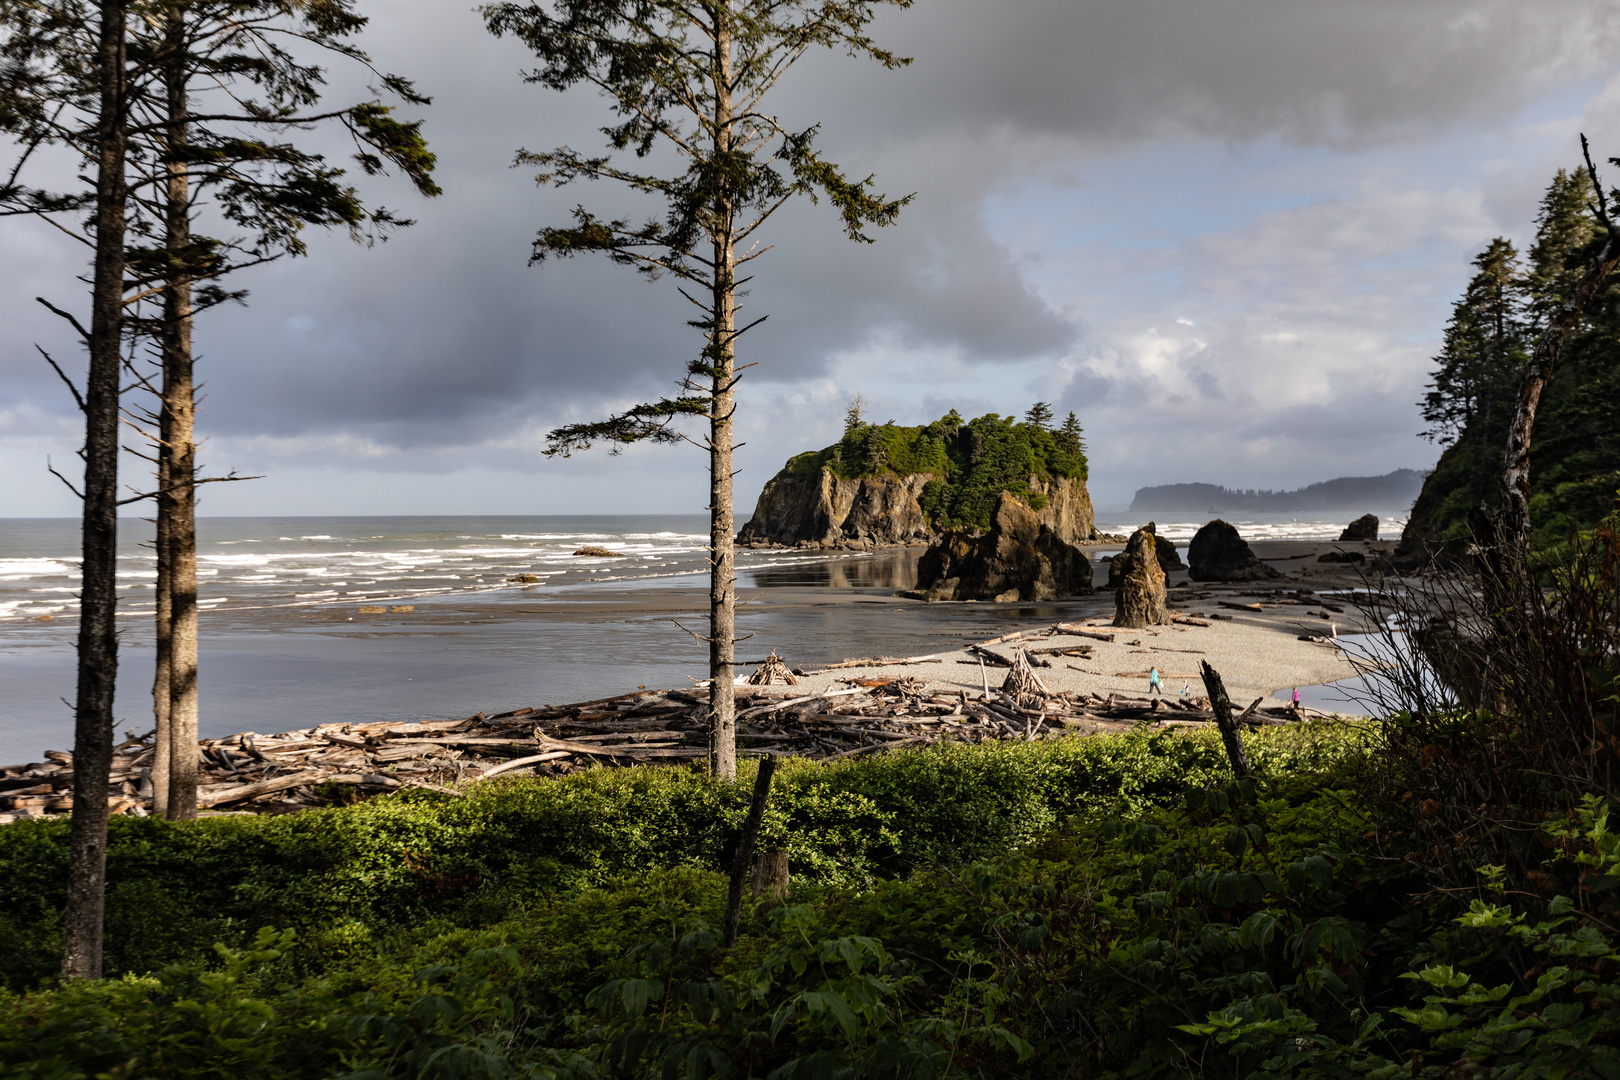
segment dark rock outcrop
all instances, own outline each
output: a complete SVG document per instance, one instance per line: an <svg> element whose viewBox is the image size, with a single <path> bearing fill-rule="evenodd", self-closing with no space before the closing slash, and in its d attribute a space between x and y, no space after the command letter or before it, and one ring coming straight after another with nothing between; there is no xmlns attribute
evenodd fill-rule
<svg viewBox="0 0 1620 1080"><path fill-rule="evenodd" d="M742 527L737 539L741 545L863 548L931 543L943 536L919 503L924 489L935 477L927 472L901 476L892 473L845 480L826 468L812 474L783 472L768 482L761 493L752 518ZM1093 508L1083 482L1059 476L1047 482L1032 478L1029 484L1030 494L1044 505L1033 514L1060 539L1071 544L1087 542L1093 530Z"/></svg>
<svg viewBox="0 0 1620 1080"><path fill-rule="evenodd" d="M1378 540L1379 526L1379 518L1375 515L1369 513L1348 524L1338 538L1340 542L1374 541Z"/></svg>
<svg viewBox="0 0 1620 1080"><path fill-rule="evenodd" d="M1367 560L1363 552L1356 551L1331 551L1323 554L1316 560L1320 563L1331 563L1362 564Z"/></svg>
<svg viewBox="0 0 1620 1080"><path fill-rule="evenodd" d="M1223 520L1217 519L1203 526L1194 537L1189 546L1190 577L1196 581L1249 581L1281 577L1279 572L1259 560L1233 526Z"/></svg>
<svg viewBox="0 0 1620 1080"><path fill-rule="evenodd" d="M1166 606L1166 574L1160 562L1154 523L1150 523L1132 534L1125 550L1112 560L1111 579L1117 581L1115 597L1116 613L1113 626L1138 629L1170 622Z"/></svg>
<svg viewBox="0 0 1620 1080"><path fill-rule="evenodd" d="M1156 556L1159 565L1166 574L1186 569L1172 541L1158 536L1155 531L1154 535ZM1110 559L1107 588L1113 589L1118 587L1121 567L1117 559ZM1151 531L1156 529L1155 523L1150 522L1145 528ZM1121 537L1119 542L1129 543L1130 537Z"/></svg>
<svg viewBox="0 0 1620 1080"><path fill-rule="evenodd" d="M1015 495L1002 492L989 532L979 536L967 530L949 530L919 558L917 591L914 595L927 600L955 600L1040 601L1091 592L1092 566L1084 551L1058 534Z"/></svg>
<svg viewBox="0 0 1620 1080"><path fill-rule="evenodd" d="M1166 573L1182 570L1186 568L1178 553L1174 542L1155 534L1156 555L1158 563Z"/></svg>

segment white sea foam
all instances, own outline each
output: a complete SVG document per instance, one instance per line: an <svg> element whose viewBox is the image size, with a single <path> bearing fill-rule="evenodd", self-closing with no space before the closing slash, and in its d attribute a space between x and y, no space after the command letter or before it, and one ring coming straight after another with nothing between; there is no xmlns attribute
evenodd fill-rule
<svg viewBox="0 0 1620 1080"><path fill-rule="evenodd" d="M47 576L78 574L78 565L51 558L0 558L0 579L9 580Z"/></svg>

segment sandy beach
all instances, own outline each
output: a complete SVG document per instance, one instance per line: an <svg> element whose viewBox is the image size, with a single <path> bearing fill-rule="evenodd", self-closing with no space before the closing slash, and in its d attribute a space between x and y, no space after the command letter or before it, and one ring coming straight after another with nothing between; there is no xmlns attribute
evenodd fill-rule
<svg viewBox="0 0 1620 1080"><path fill-rule="evenodd" d="M689 688L706 677L706 645L680 627L701 634L706 625L707 591L701 575L641 581L607 581L564 588L517 586L396 602L380 614L360 614L361 603L329 600L274 607L231 601L203 613L203 736L216 738L242 731L284 731L324 722L429 721L585 700L639 688ZM982 677L966 646L1016 632L1040 632L1058 623L1090 623L1105 632L1114 610L1111 592L1046 603L926 603L894 596L915 586L915 548L757 566L739 575L738 660L757 661L773 651L807 672L856 657L936 655L936 663L834 670L807 680L812 689L843 677L876 678L905 674L948 688L979 690ZM1261 540L1251 546L1285 577L1252 585L1189 584L1185 570L1170 575L1172 610L1182 615L1228 615L1206 627L1177 624L1096 642L1089 657L1051 656L1039 673L1057 690L1144 693L1147 669L1157 666L1174 696L1206 659L1221 672L1234 699L1333 682L1356 674L1344 654L1330 645L1299 641L1301 634L1353 633L1353 607L1323 619L1321 606L1247 594L1304 589L1329 592L1362 584L1353 568L1316 562L1318 555L1344 545L1373 554L1394 544L1342 545L1313 541ZM72 640L73 620L59 619L12 627L0 673L0 761L22 761L71 745ZM150 728L148 620L132 613L126 621L117 713L119 730ZM1106 582L1105 556L1121 549L1117 544L1091 545L1098 583ZM1317 695L1319 707L1354 711L1331 690ZM1259 612L1220 607L1259 601ZM1055 637L1039 643L1045 649L1072 642ZM992 687L1004 675L991 668Z"/></svg>
<svg viewBox="0 0 1620 1080"><path fill-rule="evenodd" d="M971 603L922 606L983 609L982 614L1002 627L1001 634L1037 635L1059 622L1084 625L1089 634L1049 634L1030 644L1044 652L1038 674L1055 691L1142 695L1148 691L1148 670L1157 667L1169 696L1179 696L1185 684L1189 696L1201 696L1200 663L1206 660L1220 673L1232 698L1243 703L1270 694L1287 701L1293 687L1330 683L1359 674L1350 657L1331 640L1335 635L1365 632L1354 608L1333 601L1333 593L1366 586L1353 566L1316 562L1319 555L1338 549L1363 551L1370 557L1393 548L1393 543L1344 545L1301 541L1261 541L1251 545L1257 554L1285 576L1269 581L1231 584L1191 582L1186 569L1169 574L1169 606L1173 615L1186 621L1140 630L1113 630L1113 592L1102 589L1092 596L1048 605ZM981 691L987 678L994 689L1006 675L994 666L982 672L979 659L963 645L919 663L862 666L811 673L800 681L810 691L825 689L841 679L919 678L942 690ZM1047 651L1083 647L1091 653L1083 659ZM1018 637L991 646L1004 655L1021 645ZM921 602L895 598L896 614ZM1099 565L1098 581L1106 580L1106 564ZM1053 612L1063 618L1044 621Z"/></svg>

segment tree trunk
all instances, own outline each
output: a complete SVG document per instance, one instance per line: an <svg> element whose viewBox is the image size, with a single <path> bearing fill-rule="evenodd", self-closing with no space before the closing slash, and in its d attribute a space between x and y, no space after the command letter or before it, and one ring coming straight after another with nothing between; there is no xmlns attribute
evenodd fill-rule
<svg viewBox="0 0 1620 1080"><path fill-rule="evenodd" d="M1530 509L1529 459L1534 420L1542 393L1555 368L1563 344L1610 273L1620 261L1620 231L1610 225L1604 246L1550 320L1549 325L1536 342L1530 358L1524 367L1514 410L1509 424L1502 482L1504 501L1502 513L1504 556L1515 565L1520 576L1526 573L1531 528Z"/></svg>
<svg viewBox="0 0 1620 1080"><path fill-rule="evenodd" d="M777 906L786 901L790 891L790 871L788 853L780 849L770 849L760 852L753 871L752 890L753 898L769 906Z"/></svg>
<svg viewBox="0 0 1620 1080"><path fill-rule="evenodd" d="M181 268L166 283L162 331L163 389L162 410L168 430L158 453L166 462L167 483L159 497L160 534L167 534L167 550L160 549L160 559L167 557L170 601L168 817L175 820L191 819L197 815L198 757L198 615L196 578L194 396L193 376L191 278L185 266L191 240L188 167L185 161L170 161L168 171L165 211L165 246ZM165 74L168 146L172 156L189 141L183 14L173 14L166 39L170 55Z"/></svg>
<svg viewBox="0 0 1620 1080"><path fill-rule="evenodd" d="M167 817L170 758L170 668L172 618L168 518L164 511L162 493L169 484L168 460L169 428L167 411L160 400L159 405L156 474L157 496L155 516L156 583L155 588L155 667L152 691L154 720L154 755L150 773L154 815Z"/></svg>
<svg viewBox="0 0 1620 1080"><path fill-rule="evenodd" d="M753 852L768 801L773 777L777 762L775 756L767 755L761 758L749 808L735 848L722 929L724 946L730 948L735 942L739 925L743 894L749 878Z"/></svg>
<svg viewBox="0 0 1620 1080"><path fill-rule="evenodd" d="M736 776L736 736L734 672L735 644L735 538L733 500L734 341L736 312L735 253L733 238L734 203L724 187L716 198L713 250L714 258L710 338L708 354L711 381L710 444L711 457L710 708L710 769L713 776L729 780ZM715 149L717 158L729 153L734 122L731 114L732 46L728 3L716 5L715 62Z"/></svg>
<svg viewBox="0 0 1620 1080"><path fill-rule="evenodd" d="M100 0L98 29L99 107L96 153L95 247L88 371L85 394L86 434L84 453L82 584L75 717L73 805L71 816L67 899L62 930L64 978L101 977L110 768L113 744L113 710L117 664L116 607L116 544L123 280L125 265L125 0Z"/></svg>
<svg viewBox="0 0 1620 1080"><path fill-rule="evenodd" d="M1235 776L1240 779L1251 775L1251 766L1242 743L1237 723L1233 715L1232 706L1221 676L1206 660L1201 665L1201 674L1224 746Z"/></svg>

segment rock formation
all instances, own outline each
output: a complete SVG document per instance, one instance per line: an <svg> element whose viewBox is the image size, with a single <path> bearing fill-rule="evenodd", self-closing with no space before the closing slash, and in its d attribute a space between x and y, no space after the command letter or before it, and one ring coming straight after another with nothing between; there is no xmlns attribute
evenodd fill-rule
<svg viewBox="0 0 1620 1080"><path fill-rule="evenodd" d="M1280 577L1279 572L1259 560L1233 526L1223 520L1215 519L1201 528L1190 543L1188 558L1191 579L1197 581L1249 581Z"/></svg>
<svg viewBox="0 0 1620 1080"><path fill-rule="evenodd" d="M1145 529L1154 534L1155 551L1158 564L1165 574L1186 569L1185 565L1180 558L1173 541L1157 536L1155 523L1149 522ZM1109 572L1107 588L1112 589L1119 587L1122 564L1117 558L1109 560ZM1128 543L1130 538L1122 536L1117 542Z"/></svg>
<svg viewBox="0 0 1620 1080"><path fill-rule="evenodd" d="M1177 551L1174 542L1159 536L1155 533L1156 556L1160 566L1166 573L1182 570L1186 568ZM1153 528L1151 521L1148 528Z"/></svg>
<svg viewBox="0 0 1620 1080"><path fill-rule="evenodd" d="M1168 623L1170 619L1166 607L1166 573L1160 562L1155 525L1150 523L1132 534L1124 551L1112 560L1111 580L1117 581L1115 599L1116 611L1113 626L1137 629Z"/></svg>
<svg viewBox="0 0 1620 1080"><path fill-rule="evenodd" d="M1054 530L1016 496L1002 492L989 532L980 536L969 530L949 530L919 558L918 569L919 586L915 596L929 600L1040 601L1091 592L1092 565L1083 551Z"/></svg>
<svg viewBox="0 0 1620 1080"><path fill-rule="evenodd" d="M1337 539L1341 542L1374 541L1378 540L1379 518L1375 515L1369 513L1348 524Z"/></svg>
<svg viewBox="0 0 1620 1080"><path fill-rule="evenodd" d="M845 479L822 467L817 474L781 473L764 486L752 517L739 532L738 544L762 546L780 545L827 548L866 548L930 543L943 537L919 502L924 489L935 477L927 472L903 476L891 474ZM1048 482L1030 478L1030 495L1044 505L1034 515L1060 539L1072 544L1089 541L1093 528L1093 510L1083 482L1056 476Z"/></svg>

